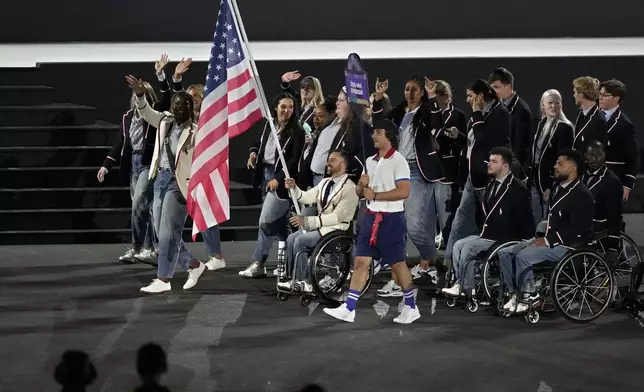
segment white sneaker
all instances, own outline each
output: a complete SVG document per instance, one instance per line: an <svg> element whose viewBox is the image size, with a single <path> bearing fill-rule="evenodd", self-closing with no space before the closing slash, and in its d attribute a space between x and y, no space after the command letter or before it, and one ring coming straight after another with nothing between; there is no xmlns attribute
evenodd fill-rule
<svg viewBox="0 0 644 392"><path fill-rule="evenodd" d="M398 317L394 318L393 322L400 324L409 324L416 320L420 318L420 313L417 305L412 309L409 305L405 305L402 310Z"/></svg>
<svg viewBox="0 0 644 392"><path fill-rule="evenodd" d="M209 260L206 264L205 264L208 269L214 271L218 270L223 269L226 267L226 263L224 259L219 259L213 256Z"/></svg>
<svg viewBox="0 0 644 392"><path fill-rule="evenodd" d="M380 297L402 297L403 295L401 287L396 284L394 280L390 280L384 287L378 290L377 291L377 295Z"/></svg>
<svg viewBox="0 0 644 392"><path fill-rule="evenodd" d="M444 288L442 289L442 293L450 296L459 296L461 293L461 288L460 283L456 282L451 288Z"/></svg>
<svg viewBox="0 0 644 392"><path fill-rule="evenodd" d="M184 290L188 290L194 287L197 283L200 277L206 269L206 265L204 263L200 262L199 267L193 269L189 269L188 272L188 278L186 282L183 287Z"/></svg>
<svg viewBox="0 0 644 392"><path fill-rule="evenodd" d="M127 263L133 263L137 262L135 257L138 252L136 250L132 249L128 249L126 253L122 256L119 257L119 261Z"/></svg>
<svg viewBox="0 0 644 392"><path fill-rule="evenodd" d="M355 318L355 310L351 311L347 310L346 303L344 303L336 308L328 308L322 309L325 313L339 320L347 322L354 322Z"/></svg>
<svg viewBox="0 0 644 392"><path fill-rule="evenodd" d="M300 288L302 293L313 293L313 288L311 284L305 281L298 281L297 284Z"/></svg>
<svg viewBox="0 0 644 392"><path fill-rule="evenodd" d="M285 291L291 292L293 287L293 282L290 280L286 281L277 283L277 286L280 290Z"/></svg>
<svg viewBox="0 0 644 392"><path fill-rule="evenodd" d="M376 291L379 293L385 293L391 291L391 290L396 284L394 280L390 280L381 288Z"/></svg>
<svg viewBox="0 0 644 392"><path fill-rule="evenodd" d="M514 295L512 295L512 297L510 299L503 307L504 310L508 310L508 311L515 308L517 305L517 298L516 294Z"/></svg>
<svg viewBox="0 0 644 392"><path fill-rule="evenodd" d="M134 255L134 259L135 258L140 261L145 262L149 262L154 261L157 259L157 255L158 256L156 252L150 249L143 249L138 253Z"/></svg>
<svg viewBox="0 0 644 392"><path fill-rule="evenodd" d="M529 308L528 304L522 303L518 303L516 309L511 309L515 312L513 313L522 313L527 312Z"/></svg>
<svg viewBox="0 0 644 392"><path fill-rule="evenodd" d="M373 269L373 274L374 276L378 274L381 270L382 266L380 262L374 260Z"/></svg>
<svg viewBox="0 0 644 392"><path fill-rule="evenodd" d="M426 273L426 274L430 279L432 283L433 284L437 284L438 280L438 272L436 268L434 267L430 267L430 268Z"/></svg>
<svg viewBox="0 0 644 392"><path fill-rule="evenodd" d="M155 294L169 292L171 291L171 286L170 282L164 282L159 279L154 279L151 284L147 286L140 289L140 292L150 294Z"/></svg>
<svg viewBox="0 0 644 392"><path fill-rule="evenodd" d="M325 276L325 277L319 280L318 284L320 289L325 290L331 288L334 284L335 286L336 281L335 279L328 275Z"/></svg>
<svg viewBox="0 0 644 392"><path fill-rule="evenodd" d="M439 248L442 242L442 234L440 231L435 237L435 247L438 248Z"/></svg>
<svg viewBox="0 0 644 392"><path fill-rule="evenodd" d="M426 277L430 270L425 270L420 267L420 263L411 269L410 272L414 281Z"/></svg>
<svg viewBox="0 0 644 392"><path fill-rule="evenodd" d="M266 268L263 266L258 262L253 262L248 268L239 272L238 275L243 277L246 278L254 278L264 276L266 276Z"/></svg>

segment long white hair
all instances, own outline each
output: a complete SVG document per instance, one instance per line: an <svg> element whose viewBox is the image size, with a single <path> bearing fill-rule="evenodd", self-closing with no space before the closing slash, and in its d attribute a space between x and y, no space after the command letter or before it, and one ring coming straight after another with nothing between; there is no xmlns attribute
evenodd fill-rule
<svg viewBox="0 0 644 392"><path fill-rule="evenodd" d="M568 120L563 111L563 104L562 97L559 91L555 89L549 89L543 93L540 102L541 119L546 118L546 114L544 110L544 102L549 98L553 98L562 104L562 109L556 119L557 120L568 124L572 126L572 123Z"/></svg>

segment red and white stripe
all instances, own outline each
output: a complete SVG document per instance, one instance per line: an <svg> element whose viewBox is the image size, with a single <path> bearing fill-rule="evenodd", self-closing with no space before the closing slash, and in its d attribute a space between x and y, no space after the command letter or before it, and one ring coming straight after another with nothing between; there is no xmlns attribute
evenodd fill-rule
<svg viewBox="0 0 644 392"><path fill-rule="evenodd" d="M250 62L246 59L227 70L227 81L208 94L203 100L195 141L190 181L188 187L187 209L193 220L193 236L223 222L230 219L229 178L229 139L246 131L257 121L263 117L261 101L257 93L256 81L251 72Z"/></svg>

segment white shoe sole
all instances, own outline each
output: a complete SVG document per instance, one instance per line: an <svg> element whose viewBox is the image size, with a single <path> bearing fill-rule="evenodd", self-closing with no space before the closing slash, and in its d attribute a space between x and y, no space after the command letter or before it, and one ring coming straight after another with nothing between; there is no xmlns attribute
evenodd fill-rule
<svg viewBox="0 0 644 392"><path fill-rule="evenodd" d="M216 271L221 270L226 268L226 265L221 266L221 265L214 267L212 267L206 263L206 266L209 271Z"/></svg>
<svg viewBox="0 0 644 392"><path fill-rule="evenodd" d="M145 291L144 289L140 289L140 292L144 294L150 294L148 295L157 294L162 294L171 292L171 289L166 290L162 291Z"/></svg>
<svg viewBox="0 0 644 392"><path fill-rule="evenodd" d="M387 298L398 298L403 297L403 292L401 291L396 291L394 292L381 292L377 293L377 296Z"/></svg>
<svg viewBox="0 0 644 392"><path fill-rule="evenodd" d="M395 318L393 321L398 324L410 324L419 319L421 314L417 313L409 320L402 321L398 318Z"/></svg>
<svg viewBox="0 0 644 392"><path fill-rule="evenodd" d="M208 268L204 265L206 264L201 264L201 266L194 270L201 270L196 277L196 278L193 279L193 282L190 286L187 281L182 288L185 290L189 290L193 288L197 285L200 278L207 269Z"/></svg>
<svg viewBox="0 0 644 392"><path fill-rule="evenodd" d="M332 312L336 309L332 309L326 308L322 310L328 315L338 320L339 320L352 323L354 322L354 319L347 319L339 317L338 317Z"/></svg>

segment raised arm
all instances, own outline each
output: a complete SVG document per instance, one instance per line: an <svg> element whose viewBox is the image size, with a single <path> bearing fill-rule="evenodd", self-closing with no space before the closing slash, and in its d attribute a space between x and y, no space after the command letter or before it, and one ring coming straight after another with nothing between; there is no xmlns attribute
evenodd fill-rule
<svg viewBox="0 0 644 392"><path fill-rule="evenodd" d="M154 110L148 103L145 97L145 88L142 81L131 75L125 77L129 86L136 95L137 97L137 108L141 117L149 124L157 129L165 115L164 113Z"/></svg>

